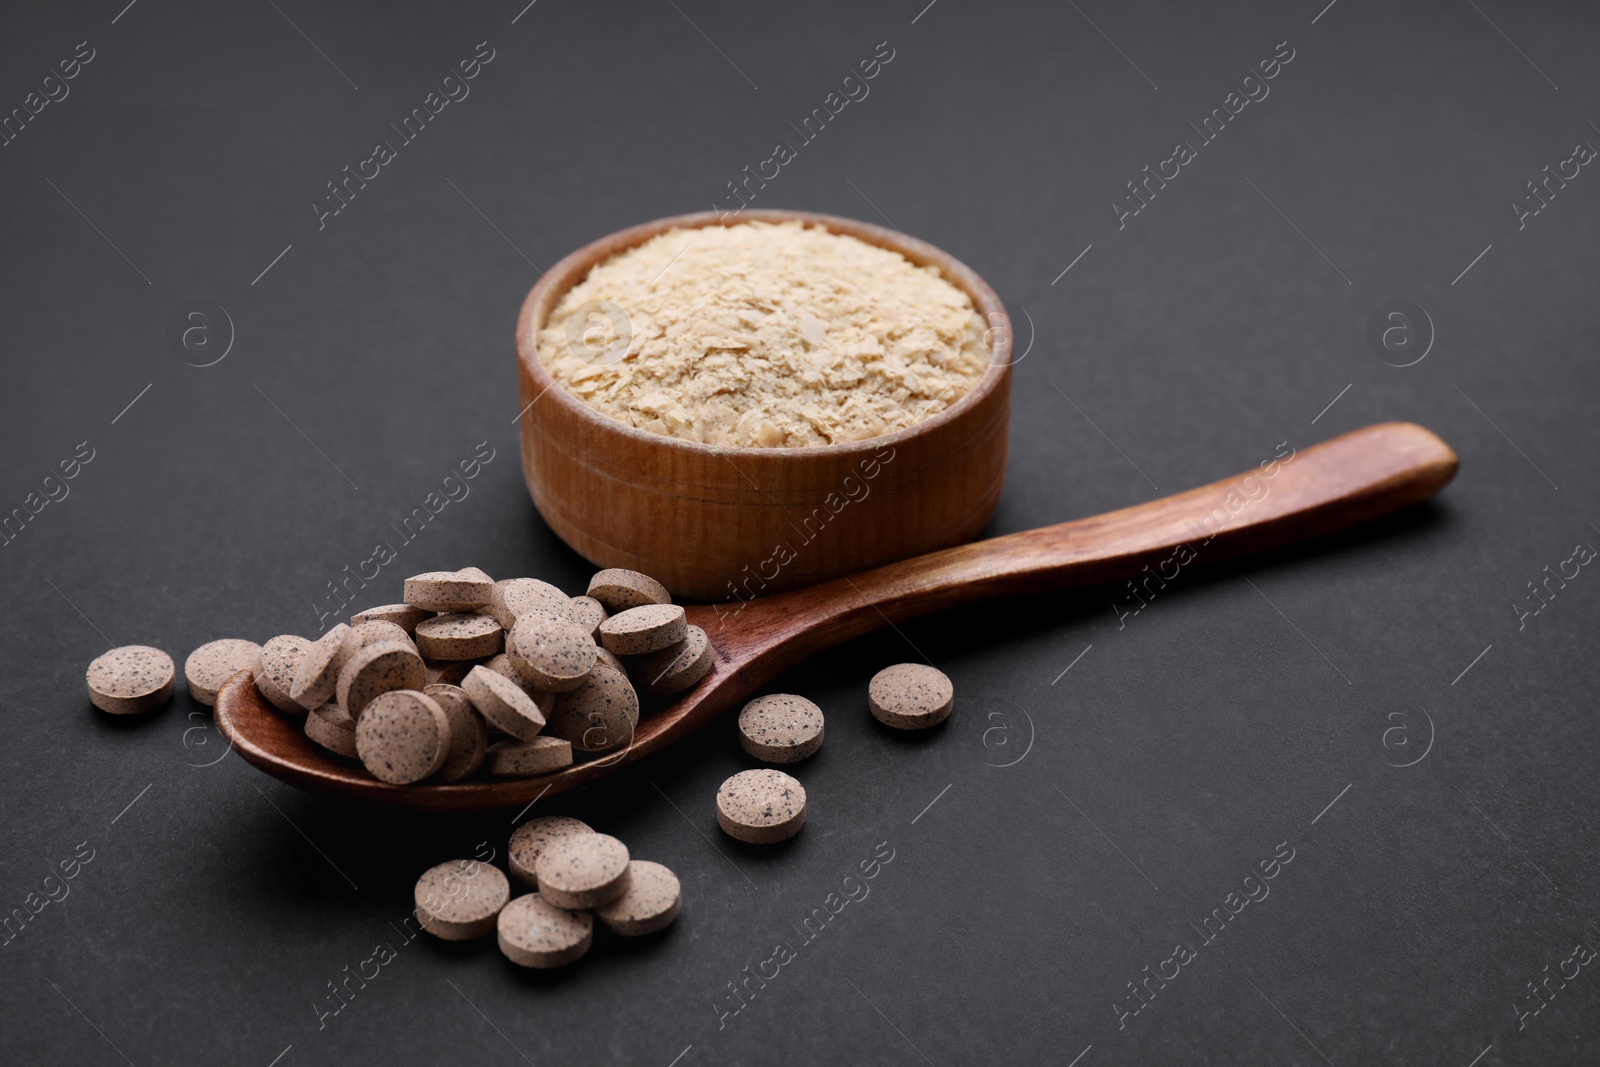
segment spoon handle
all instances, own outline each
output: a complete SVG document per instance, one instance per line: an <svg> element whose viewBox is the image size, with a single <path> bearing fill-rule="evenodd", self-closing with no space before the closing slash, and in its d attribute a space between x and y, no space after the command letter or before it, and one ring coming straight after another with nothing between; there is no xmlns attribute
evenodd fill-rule
<svg viewBox="0 0 1600 1067"><path fill-rule="evenodd" d="M813 587L751 602L758 618L745 620L771 642L765 650L789 664L821 649L908 618L985 599L1069 587L1130 581L1121 594L1133 610L1190 567L1261 552L1335 533L1430 498L1450 481L1460 464L1454 451L1434 433L1414 423L1390 422L1365 427L1297 452L1284 443L1249 471L1204 486L1109 513L954 547Z"/></svg>

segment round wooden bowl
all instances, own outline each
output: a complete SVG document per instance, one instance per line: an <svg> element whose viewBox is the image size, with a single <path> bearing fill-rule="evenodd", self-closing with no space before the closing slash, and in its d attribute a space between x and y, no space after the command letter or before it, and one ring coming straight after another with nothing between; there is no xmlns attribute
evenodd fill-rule
<svg viewBox="0 0 1600 1067"><path fill-rule="evenodd" d="M712 212L665 218L616 232L561 259L533 288L521 309L517 329L523 468L528 489L545 522L567 545L598 566L635 569L656 577L677 597L694 600L740 600L818 582L971 540L981 532L999 500L1007 458L1012 342L1011 320L996 293L970 268L936 248L892 230L845 218L787 210L749 210L731 223ZM970 297L989 328L990 367L956 404L914 426L856 443L796 448L718 447L642 431L602 414L553 381L537 354L537 338L552 308L600 261L670 229L797 220L898 252L916 265L932 265Z"/></svg>

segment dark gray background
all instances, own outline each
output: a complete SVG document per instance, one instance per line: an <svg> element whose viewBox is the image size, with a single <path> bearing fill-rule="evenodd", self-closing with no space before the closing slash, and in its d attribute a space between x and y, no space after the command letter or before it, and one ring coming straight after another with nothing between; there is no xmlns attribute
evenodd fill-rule
<svg viewBox="0 0 1600 1067"><path fill-rule="evenodd" d="M10 110L84 39L97 56L0 156L5 340L0 511L10 512L83 440L96 458L3 550L0 906L18 908L83 841L95 857L0 953L0 1060L17 1063L639 1063L1430 1063L1593 1063L1600 975L1586 968L1520 1029L1516 998L1584 943L1597 946L1593 705L1600 577L1586 569L1520 630L1514 603L1596 531L1597 173L1589 166L1520 231L1510 201L1580 140L1599 145L1594 8L1571 4L1184 3L764 5L672 0L615 7L556 0L324 7L296 0L228 5L110 0L0 15L0 109ZM756 202L883 220L956 254L993 283L1019 323L1011 464L995 534L1104 511L1240 471L1274 452L1387 418L1422 421L1458 448L1463 470L1437 502L1358 537L1179 582L1119 630L1107 590L926 620L823 656L778 682L826 708L830 742L799 774L811 796L810 824L788 847L746 850L717 833L711 797L723 777L747 766L727 723L603 786L537 809L580 815L681 875L685 912L667 936L631 945L604 938L583 964L549 977L518 972L487 943L458 946L395 937L422 868L507 839L511 815L436 820L354 808L294 791L243 764L185 695L143 722L111 722L84 699L83 667L110 643L154 643L181 658L207 639L315 631L314 599L484 440L497 458L401 557L372 601L395 600L402 574L468 564L582 588L588 568L544 529L522 488L516 452L513 318L539 267L619 226L709 206L886 39L896 58ZM496 57L429 129L319 233L309 202L485 39ZM1107 204L1285 40L1295 60L1122 231ZM893 737L866 716L863 687L874 670L918 652L955 679L958 712L932 736ZM750 1005L719 1028L715 1002L884 841L895 859ZM201 298L228 310L237 342L217 366L186 367L164 339L168 315ZM1437 336L1422 363L1390 367L1363 340L1369 313L1396 298L1425 307ZM1296 858L1214 943L1200 947L1195 925L1285 840ZM1181 939L1199 959L1120 1030L1115 1003ZM399 956L320 1030L315 1003L382 941Z"/></svg>

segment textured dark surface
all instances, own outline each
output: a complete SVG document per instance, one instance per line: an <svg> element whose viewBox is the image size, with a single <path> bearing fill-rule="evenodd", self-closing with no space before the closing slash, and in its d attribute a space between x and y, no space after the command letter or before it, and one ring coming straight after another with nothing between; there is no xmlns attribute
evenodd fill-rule
<svg viewBox="0 0 1600 1067"><path fill-rule="evenodd" d="M86 441L94 458L2 550L0 904L21 910L61 892L0 947L0 1060L10 1063L770 1063L1517 1063L1594 1062L1600 977L1574 945L1598 946L1594 697L1600 577L1578 562L1595 543L1598 174L1569 160L1578 141L1597 144L1596 13L1578 4L1065 4L741 5L694 0L612 6L556 1L332 8L288 0L230 5L111 0L0 14L0 108L15 108L85 39L95 58L0 152L5 512L64 484L43 480ZM730 718L668 755L533 813L578 815L682 878L684 913L667 934L629 943L602 933L586 961L558 974L524 974L484 942L452 945L402 934L417 873L451 857L503 858L513 817L432 819L360 809L293 791L226 754L205 710L180 693L164 712L128 723L91 709L82 672L110 644L151 643L181 658L212 638L317 632L317 600L465 461L493 457L381 574L357 607L396 601L405 574L468 565L584 590L589 569L543 529L521 485L516 452L512 322L536 268L621 225L710 206L782 139L800 147L755 201L891 222L962 257L1002 293L1019 325L1011 471L993 531L1021 530L1183 489L1367 422L1404 417L1432 426L1461 452L1461 475L1436 503L1356 537L1221 572L1184 574L1119 627L1116 589L929 619L828 654L779 681L828 713L828 744L798 771L812 803L807 827L786 846L746 848L716 830L716 785L746 765ZM323 230L308 205L483 42L494 58ZM869 718L864 686L881 666L925 655L956 683L956 714L941 729L905 737ZM168 322L199 299L224 308L238 336L221 363L185 366ZM884 41L894 57L812 143L792 129ZM1192 129L1286 40L1294 58L1210 144ZM1121 230L1108 202L1183 139L1197 155ZM1425 357L1420 318L1407 348L1368 347L1368 316L1395 299L1422 305L1438 335ZM1520 228L1513 202L1546 167L1580 171ZM1202 922L1232 894L1262 894L1208 941ZM1178 969L1140 1013L1128 983Z"/></svg>

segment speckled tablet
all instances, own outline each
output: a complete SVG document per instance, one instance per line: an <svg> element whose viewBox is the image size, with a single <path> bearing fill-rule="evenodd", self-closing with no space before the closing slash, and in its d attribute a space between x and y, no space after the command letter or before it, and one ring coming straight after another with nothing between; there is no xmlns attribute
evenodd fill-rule
<svg viewBox="0 0 1600 1067"><path fill-rule="evenodd" d="M462 687L477 710L495 727L524 741L531 740L538 735L547 722L543 711L520 686L496 672L480 665L474 667L462 681Z"/></svg>
<svg viewBox="0 0 1600 1067"><path fill-rule="evenodd" d="M425 658L435 661L459 661L485 658L499 653L503 647L504 633L499 623L489 616L474 612L442 613L419 623L414 634L417 649Z"/></svg>
<svg viewBox="0 0 1600 1067"><path fill-rule="evenodd" d="M307 737L330 752L351 759L360 759L355 735L356 721L341 707L335 703L329 703L310 712L306 717L304 731Z"/></svg>
<svg viewBox="0 0 1600 1067"><path fill-rule="evenodd" d="M512 631L506 647L507 655L524 681L533 688L554 692L569 690L579 685L595 663L595 645L592 637L573 624L554 621L540 615L530 615L520 619Z"/></svg>
<svg viewBox="0 0 1600 1067"><path fill-rule="evenodd" d="M422 690L427 683L426 669L420 656L410 644L396 641L379 643L359 649L340 671L336 687L336 702L359 721L367 704L382 693L394 690Z"/></svg>
<svg viewBox="0 0 1600 1067"><path fill-rule="evenodd" d="M713 648L705 631L700 627L690 624L683 640L659 651L633 658L628 674L641 686L653 694L663 696L682 692L696 685L712 670L715 661Z"/></svg>
<svg viewBox="0 0 1600 1067"><path fill-rule="evenodd" d="M585 752L605 751L630 743L635 733L639 717L639 704L636 692L625 674L604 666L596 666L577 688L556 695L554 710L549 715L545 730L549 735L565 739L577 750Z"/></svg>
<svg viewBox="0 0 1600 1067"><path fill-rule="evenodd" d="M175 664L166 652L149 646L131 645L112 649L93 660L86 670L86 681L91 704L110 714L137 714L154 710L171 700L175 687Z"/></svg>
<svg viewBox="0 0 1600 1067"><path fill-rule="evenodd" d="M362 646L361 640L354 629L340 622L310 644L297 669L290 690L291 699L308 711L321 706L334 696L340 670Z"/></svg>
<svg viewBox="0 0 1600 1067"><path fill-rule="evenodd" d="M185 661L184 672L190 697L200 703L213 706L218 691L225 682L240 670L253 669L261 654L261 646L254 642L241 639L219 639L202 645L194 650Z"/></svg>
<svg viewBox="0 0 1600 1067"><path fill-rule="evenodd" d="M641 936L656 932L670 925L678 917L681 901L681 888L677 876L663 865L649 861L631 860L629 866L629 889L612 902L596 908L594 914L612 932L625 936Z"/></svg>
<svg viewBox="0 0 1600 1067"><path fill-rule="evenodd" d="M444 762L434 776L435 781L446 783L457 781L475 772L483 765L489 744L489 734L486 722L473 706L464 690L453 684L429 684L422 691L437 703L445 714L449 724L447 752Z"/></svg>
<svg viewBox="0 0 1600 1067"><path fill-rule="evenodd" d="M744 706L738 717L738 730L741 747L754 758L771 763L790 763L805 759L814 754L822 745L824 733L824 717L820 708L809 699L791 694L770 694L751 701Z"/></svg>
<svg viewBox="0 0 1600 1067"><path fill-rule="evenodd" d="M608 618L609 614L605 607L595 598L586 595L570 598L565 608L565 614L573 623L592 635L596 633L600 624Z"/></svg>
<svg viewBox="0 0 1600 1067"><path fill-rule="evenodd" d="M492 865L475 860L462 859L443 863L425 871L416 884L414 892L415 913L423 928L441 939L456 941L483 937L495 931L497 918L510 899L510 885L504 873Z"/></svg>
<svg viewBox="0 0 1600 1067"><path fill-rule="evenodd" d="M638 572L617 568L600 570L591 579L586 592L588 596L600 602L607 611L614 614L631 608L652 604L671 604L671 596L664 586L653 578Z"/></svg>
<svg viewBox="0 0 1600 1067"><path fill-rule="evenodd" d="M578 819L562 816L548 816L531 819L519 826L511 836L508 848L508 864L511 874L518 880L531 888L537 888L535 865L541 852L554 841L569 835L593 833L592 827Z"/></svg>
<svg viewBox="0 0 1600 1067"><path fill-rule="evenodd" d="M475 664L471 661L439 662L424 660L426 684L446 684L458 686Z"/></svg>
<svg viewBox="0 0 1600 1067"><path fill-rule="evenodd" d="M916 663L903 663L886 668L875 675L869 684L868 697L872 715L887 726L904 730L925 729L941 723L950 715L953 705L953 685L947 676L929 665Z"/></svg>
<svg viewBox="0 0 1600 1067"><path fill-rule="evenodd" d="M366 622L381 621L393 623L401 627L409 635L420 621L431 616L433 612L410 604L402 603L371 608L351 616L349 624L353 627L359 627Z"/></svg>
<svg viewBox="0 0 1600 1067"><path fill-rule="evenodd" d="M804 824L806 812L806 793L799 781L780 771L769 769L756 769L738 773L727 779L719 789L716 797L717 819L720 827L731 837L753 844L775 843L793 837Z"/></svg>
<svg viewBox="0 0 1600 1067"><path fill-rule="evenodd" d="M505 653L501 652L474 665L480 665L503 676L521 686L523 685L521 678Z"/></svg>
<svg viewBox="0 0 1600 1067"><path fill-rule="evenodd" d="M593 917L587 912L565 910L547 903L538 893L530 893L510 901L499 914L497 921L497 942L502 953L512 962L524 967L543 969L558 967L576 961L588 951L592 943Z"/></svg>
<svg viewBox="0 0 1600 1067"><path fill-rule="evenodd" d="M543 716L548 719L554 707L556 694L535 688L526 683L506 654L502 653L484 661L481 665L511 681L529 695Z"/></svg>
<svg viewBox="0 0 1600 1067"><path fill-rule="evenodd" d="M530 740L502 739L489 745L483 771L492 777L509 778L536 777L573 765L572 744L557 737L541 735Z"/></svg>
<svg viewBox="0 0 1600 1067"><path fill-rule="evenodd" d="M382 693L373 698L358 718L355 732L359 758L370 773L381 781L398 785L414 783L431 776L441 768L449 752L449 720L437 702L422 692L407 688Z"/></svg>
<svg viewBox="0 0 1600 1067"><path fill-rule="evenodd" d="M658 651L685 640L687 636L687 624L684 610L681 606L652 604L629 609L613 615L603 622L598 629L598 636L602 645L618 656L639 655Z"/></svg>
<svg viewBox="0 0 1600 1067"><path fill-rule="evenodd" d="M571 909L592 908L608 903L626 892L629 884L629 852L621 841L605 833L567 835L551 842L541 853L534 866L540 896L553 906Z"/></svg>
<svg viewBox="0 0 1600 1067"><path fill-rule="evenodd" d="M255 683L262 696L278 710L297 716L305 715L307 711L292 699L290 692L296 672L311 643L308 639L294 635L279 635L264 644L254 670Z"/></svg>
<svg viewBox="0 0 1600 1067"><path fill-rule="evenodd" d="M457 571L445 572L428 572L405 579L403 599L406 604L436 612L469 612L488 605L494 583L480 572L476 575Z"/></svg>
<svg viewBox="0 0 1600 1067"><path fill-rule="evenodd" d="M411 631L394 622L380 619L372 619L352 626L361 646L387 641L399 640L414 644ZM430 614L423 617L432 617Z"/></svg>
<svg viewBox="0 0 1600 1067"><path fill-rule="evenodd" d="M596 666L605 666L624 674L632 677L627 666L622 659L599 645L596 645Z"/></svg>
<svg viewBox="0 0 1600 1067"><path fill-rule="evenodd" d="M483 610L497 620L508 633L519 618L527 614L542 613L550 615L564 616L569 597L554 585L534 578L514 578L500 581L494 584L489 605Z"/></svg>

